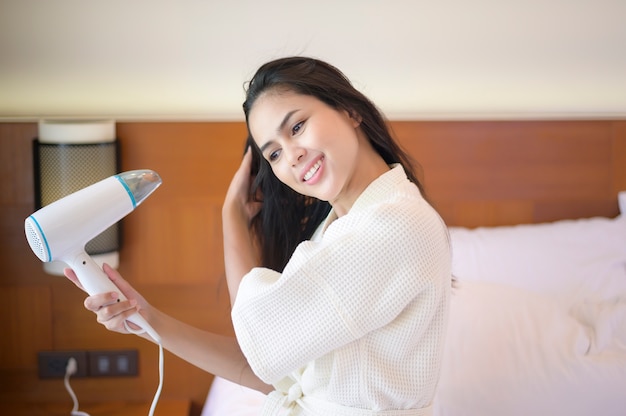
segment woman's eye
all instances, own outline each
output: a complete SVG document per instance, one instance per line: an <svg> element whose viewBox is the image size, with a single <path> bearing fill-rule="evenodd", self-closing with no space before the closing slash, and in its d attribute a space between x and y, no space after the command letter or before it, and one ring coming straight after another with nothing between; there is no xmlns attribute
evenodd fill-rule
<svg viewBox="0 0 626 416"><path fill-rule="evenodd" d="M292 135L296 135L301 129L304 123L304 121L301 121L297 123L292 127Z"/></svg>
<svg viewBox="0 0 626 416"><path fill-rule="evenodd" d="M268 156L268 161L272 162L276 160L280 154L280 151L278 150L274 150L276 151L272 151Z"/></svg>

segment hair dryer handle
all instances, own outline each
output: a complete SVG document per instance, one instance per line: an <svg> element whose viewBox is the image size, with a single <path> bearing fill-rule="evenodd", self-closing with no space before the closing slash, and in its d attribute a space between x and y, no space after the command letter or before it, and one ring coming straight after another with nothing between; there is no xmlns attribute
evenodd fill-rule
<svg viewBox="0 0 626 416"><path fill-rule="evenodd" d="M75 273L79 281L88 294L92 295L114 291L118 293L119 297L117 301L124 300L128 300L121 291L109 278L104 272L86 252L83 251L78 253L71 259L64 260ZM157 343L161 344L161 338L153 328L152 328L142 315L137 312L126 319L143 329L139 331L133 330L125 321L125 326L128 331L137 334L147 332Z"/></svg>

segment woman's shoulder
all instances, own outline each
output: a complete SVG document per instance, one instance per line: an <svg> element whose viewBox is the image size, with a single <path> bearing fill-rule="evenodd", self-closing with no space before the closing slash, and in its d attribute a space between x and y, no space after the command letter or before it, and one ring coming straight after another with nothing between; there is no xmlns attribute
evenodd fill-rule
<svg viewBox="0 0 626 416"><path fill-rule="evenodd" d="M374 229L383 230L397 237L402 236L416 237L437 234L442 235L446 233L445 224L437 212L428 201L424 199L417 188L409 189L395 193L389 197L369 206L360 219L360 226L364 229Z"/></svg>

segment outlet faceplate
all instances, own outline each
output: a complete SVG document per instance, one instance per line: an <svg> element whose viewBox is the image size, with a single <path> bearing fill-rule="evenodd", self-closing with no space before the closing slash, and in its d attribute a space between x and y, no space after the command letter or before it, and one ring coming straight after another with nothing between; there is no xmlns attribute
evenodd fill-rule
<svg viewBox="0 0 626 416"><path fill-rule="evenodd" d="M70 358L73 357L77 360L77 371L70 377L86 377L88 373L87 358L87 351L42 351L38 353L38 362L39 378L43 379L50 378L62 378L65 376L67 364Z"/></svg>
<svg viewBox="0 0 626 416"><path fill-rule="evenodd" d="M88 351L88 356L89 376L96 377L117 377L138 376L138 350L105 350L103 351Z"/></svg>
<svg viewBox="0 0 626 416"><path fill-rule="evenodd" d="M132 377L138 375L138 350L85 350L77 351L42 351L38 353L38 360L39 378L43 379L54 378L62 378L65 376L67 364L71 356L77 360L77 371L70 377Z"/></svg>

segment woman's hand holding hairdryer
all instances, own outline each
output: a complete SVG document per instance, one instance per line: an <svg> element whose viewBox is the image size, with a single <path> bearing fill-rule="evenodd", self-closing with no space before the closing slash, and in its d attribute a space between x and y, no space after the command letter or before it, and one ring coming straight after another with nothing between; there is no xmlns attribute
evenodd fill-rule
<svg viewBox="0 0 626 416"><path fill-rule="evenodd" d="M94 312L97 316L97 321L106 327L108 330L126 334L131 333L126 329L125 322L133 329L141 329L131 322L125 321L136 312L142 311L140 313L147 321L150 314L151 306L118 272L107 264L104 264L103 270L109 278L120 290L125 295L128 300L118 300L119 294L112 292L96 294L88 297L84 300L84 305L87 310ZM87 291L82 286L73 270L66 267L64 271L65 276L83 291ZM148 340L152 338L145 333L141 335Z"/></svg>

